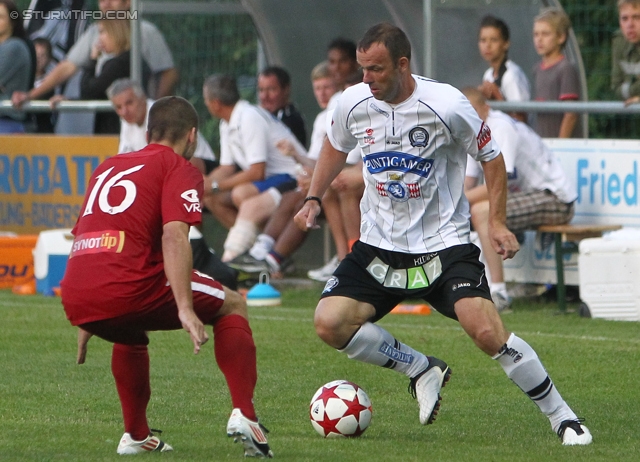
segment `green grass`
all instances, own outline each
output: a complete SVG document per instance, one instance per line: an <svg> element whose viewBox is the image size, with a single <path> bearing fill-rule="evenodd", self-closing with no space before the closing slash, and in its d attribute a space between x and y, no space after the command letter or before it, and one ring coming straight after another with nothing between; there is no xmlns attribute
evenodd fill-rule
<svg viewBox="0 0 640 462"><path fill-rule="evenodd" d="M637 431L640 412L640 337L638 324L580 318L576 315L555 315L554 304L516 302L514 313L503 316L507 326L534 346L563 396L580 416L585 416L595 442L587 447L563 447L538 409L506 377L499 365L475 348L456 323L436 313L429 316L391 315L379 322L398 338L422 351L445 359L453 369L452 380L443 391L443 406L436 423L425 428L418 423L417 406L406 391L408 379L394 372L354 362L321 343L313 331L312 316L320 286L313 290L284 290L282 307L251 308L250 316L258 351L259 380L255 399L259 416L271 431L269 440L277 459L292 461L546 461L637 460L640 448ZM91 339L86 365L74 365L76 332L66 321L59 299L36 296L19 296L0 290L0 461L80 461L123 460L114 452L122 430L120 410L110 371L110 345L99 339ZM148 414L151 427L164 429L163 437L176 449L173 453L143 455L140 459L174 461L239 460L243 451L225 436L225 425L231 407L226 386L213 358L211 342L195 357L185 332L151 333L152 398ZM318 386L341 377L362 385L373 401L374 417L369 430L359 439L325 440L315 433L308 420L308 402Z"/></svg>

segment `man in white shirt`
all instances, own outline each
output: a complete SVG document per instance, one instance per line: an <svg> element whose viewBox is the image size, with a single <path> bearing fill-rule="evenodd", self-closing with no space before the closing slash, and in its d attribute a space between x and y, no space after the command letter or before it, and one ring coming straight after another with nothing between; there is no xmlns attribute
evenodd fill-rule
<svg viewBox="0 0 640 462"><path fill-rule="evenodd" d="M120 118L121 124L118 153L138 151L148 144L146 137L148 116L150 109L154 102L152 99L148 99L140 85L131 79L124 78L114 81L107 90L107 95L112 103L116 112ZM204 174L212 170L216 164L216 158L211 146L198 130L197 147L195 153L190 162Z"/></svg>
<svg viewBox="0 0 640 462"><path fill-rule="evenodd" d="M483 94L475 88L466 88L462 91L469 100L481 119L492 129L492 135L501 146L507 173L507 182L506 225L512 232L517 233L546 224L552 225L569 223L574 213L574 202L577 198L577 192L568 180L559 162L551 150L545 146L541 138L527 125L514 119L503 112L490 109ZM489 271L491 292L499 312L509 308L510 300L506 290L501 257L491 249L489 237L489 205L486 185L477 183L480 177L481 169L473 159L469 159L465 181L467 198L470 203L471 220L479 237L487 266Z"/></svg>
<svg viewBox="0 0 640 462"><path fill-rule="evenodd" d="M345 90L335 108L324 145L314 172L305 205L294 219L302 229L312 229L321 210L321 197L344 164L348 152L357 145L363 150L365 193L361 203L362 221L360 238L326 284L314 316L315 330L323 341L356 360L396 370L410 378L410 389L418 400L420 423L429 424L435 420L440 404L440 391L452 372L444 361L424 354L395 339L393 335L375 323L406 298L422 298L443 314L457 321L480 349L498 361L508 377L526 393L549 419L552 427L565 445L590 444L592 436L560 395L531 346L516 335L507 331L492 301L477 247L469 242L470 229L468 207L463 191L467 154L482 162L490 205L490 234L493 247L504 258L511 258L518 250L517 239L505 226L506 174L503 158L489 128L479 118L466 98L451 86L410 74L411 46L403 31L387 22L370 28L358 44L358 61L364 72L363 82Z"/></svg>
<svg viewBox="0 0 640 462"><path fill-rule="evenodd" d="M209 174L205 180L205 193L203 203L222 225L229 229L234 225L239 208L243 201L271 188L277 188L280 194L296 187L295 173L296 163L292 158L283 154L276 146L282 139L291 141L303 154L305 150L289 129L269 112L240 98L235 79L229 75L214 74L206 79L203 86L203 93L205 104L213 117L220 119L220 165Z"/></svg>

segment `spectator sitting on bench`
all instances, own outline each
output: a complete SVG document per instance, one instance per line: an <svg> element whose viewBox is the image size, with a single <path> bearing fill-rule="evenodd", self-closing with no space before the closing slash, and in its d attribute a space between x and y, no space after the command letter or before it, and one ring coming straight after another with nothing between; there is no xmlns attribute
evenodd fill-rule
<svg viewBox="0 0 640 462"><path fill-rule="evenodd" d="M315 98L322 111L317 115L313 124L310 149L305 153L300 153L293 144L285 140L280 141L277 146L282 153L293 158L297 164L297 187L282 194L280 203L276 204L268 190L244 202L239 212L237 220L252 220L255 226L263 229L254 242L234 240L231 230L226 240L235 246L235 252L243 251L239 255L229 262L230 266L248 273L268 271L273 278L280 278L293 267L290 256L304 241L308 233L301 231L293 221L293 217L302 206L316 161L326 134L327 106L331 97L335 94L336 88L326 61L315 66L311 73L311 81ZM229 247L225 241L225 250ZM243 247L237 245L242 243Z"/></svg>
<svg viewBox="0 0 640 462"><path fill-rule="evenodd" d="M575 190L570 184L560 164L550 149L545 146L541 138L527 125L512 118L503 112L490 109L483 94L475 88L467 88L462 91L469 100L480 117L491 128L491 135L499 144L505 161L508 178L508 189L506 209L506 224L510 231L517 233L543 225L566 224L572 219L574 212L574 202L578 196ZM470 205L471 221L479 237L490 278L490 288L494 302L500 312L508 309L511 301L506 291L501 256L494 251L489 236L489 205L487 189L484 185L478 185L481 168L473 159L469 159L465 182L466 195Z"/></svg>

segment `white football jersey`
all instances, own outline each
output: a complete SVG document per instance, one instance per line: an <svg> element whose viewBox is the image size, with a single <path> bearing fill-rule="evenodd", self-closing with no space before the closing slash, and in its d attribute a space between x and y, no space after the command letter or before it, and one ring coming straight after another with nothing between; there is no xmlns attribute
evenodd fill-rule
<svg viewBox="0 0 640 462"><path fill-rule="evenodd" d="M276 146L280 140L288 140L298 152L305 153L304 148L284 123L262 108L243 100L239 100L232 111L229 122L221 120L219 125L220 135L220 165L237 165L243 170L248 170L252 164L265 162L265 178L280 174L287 174L295 176L296 164L292 157L284 155Z"/></svg>
<svg viewBox="0 0 640 462"><path fill-rule="evenodd" d="M367 84L362 83L346 89L338 100L327 130L329 139L334 148L346 153L357 146L361 149L364 162L365 191L361 204L361 241L383 249L413 254L438 251L456 245L469 243L469 208L463 191L467 157L467 153L477 160L488 161L498 156L501 150L492 139L490 130L480 119L468 100L454 87L418 76L413 76L417 86L412 95L400 104L392 105L374 98Z"/></svg>

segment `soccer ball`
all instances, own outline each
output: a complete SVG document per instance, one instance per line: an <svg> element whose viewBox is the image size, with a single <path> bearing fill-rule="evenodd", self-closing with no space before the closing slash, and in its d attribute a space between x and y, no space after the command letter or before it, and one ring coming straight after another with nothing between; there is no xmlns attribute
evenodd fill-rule
<svg viewBox="0 0 640 462"><path fill-rule="evenodd" d="M372 407L371 402L364 390L354 383L344 380L337 380L328 383L319 388L314 395L310 403L310 416L311 424L318 433L324 437L359 437L369 425L372 417Z"/></svg>

